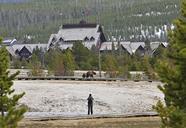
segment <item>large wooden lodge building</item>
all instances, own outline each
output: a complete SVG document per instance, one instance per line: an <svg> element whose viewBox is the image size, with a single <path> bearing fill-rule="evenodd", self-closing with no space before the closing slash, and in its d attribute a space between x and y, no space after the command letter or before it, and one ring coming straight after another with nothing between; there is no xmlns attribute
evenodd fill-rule
<svg viewBox="0 0 186 128"><path fill-rule="evenodd" d="M89 49L91 49L93 45L99 48L102 43L107 41L106 40L105 35L104 35L102 27L98 24L89 24L84 21L82 21L78 24L67 24L63 25L60 29L57 34L51 34L50 38L48 42L47 49L49 49L55 47L56 45L60 47L63 51L63 49L72 48L73 44L78 42L82 42L84 46L88 48Z"/></svg>
<svg viewBox="0 0 186 128"><path fill-rule="evenodd" d="M141 57L142 56L144 55L146 51L144 42L138 42L122 41L116 42L118 41L113 41L107 42L106 38L104 34L102 26L98 24L91 24L84 22L86 21L82 21L78 24L66 24L62 26L59 30L57 34L51 34L48 43L44 44L39 43L37 44L28 44L20 43L15 39L4 39L1 45L4 45L8 51L11 57L25 58L28 59L32 56L33 50L37 48L42 49L43 53L53 48L58 47L62 50L64 50L68 48L71 49L74 43L81 42L82 42L84 46L90 49L94 46L101 52L107 52L115 50L115 51L119 49L128 54L131 55L138 53ZM152 42L151 41L150 46L151 51L149 53L152 57L156 52L156 50L160 47L166 48L169 44L165 42Z"/></svg>

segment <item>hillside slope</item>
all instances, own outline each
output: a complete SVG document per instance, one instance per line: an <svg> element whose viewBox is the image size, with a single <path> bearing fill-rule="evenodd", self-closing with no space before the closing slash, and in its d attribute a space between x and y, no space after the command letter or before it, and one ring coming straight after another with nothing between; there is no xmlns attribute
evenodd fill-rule
<svg viewBox="0 0 186 128"><path fill-rule="evenodd" d="M67 0L28 0L28 2L19 2L25 0L8 0L12 1L8 3L0 3L0 35L7 37L16 37L19 39L23 39L27 35L31 35L35 41L47 42L49 37L51 33L56 33L61 25L67 23L77 23L83 19L89 22L96 22L102 24L108 40L116 39L131 40L138 41L143 40L144 35L152 40L159 40L166 41L166 30L172 28L171 24L172 20L178 16L179 6L179 0ZM11 2L19 1L16 4Z"/></svg>

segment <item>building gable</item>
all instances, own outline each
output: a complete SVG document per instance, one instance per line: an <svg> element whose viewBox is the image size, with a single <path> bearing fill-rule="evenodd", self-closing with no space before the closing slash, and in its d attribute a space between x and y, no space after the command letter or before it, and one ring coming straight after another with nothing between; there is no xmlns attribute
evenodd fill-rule
<svg viewBox="0 0 186 128"><path fill-rule="evenodd" d="M22 58L26 58L27 59L31 57L32 53L31 52L28 48L24 46L19 52L19 56Z"/></svg>
<svg viewBox="0 0 186 128"><path fill-rule="evenodd" d="M130 55L132 54L127 48L122 45L120 46L122 50L122 53L126 53Z"/></svg>
<svg viewBox="0 0 186 128"><path fill-rule="evenodd" d="M135 54L140 56L144 56L145 52L145 48L140 45L137 49L136 48Z"/></svg>
<svg viewBox="0 0 186 128"><path fill-rule="evenodd" d="M60 42L59 40L62 36L63 42L59 44L61 45L68 44L72 44L79 41L82 41L85 46L86 47L90 49L93 45L96 46L97 46L106 41L106 39L101 26L97 24L91 24L87 23L84 21L80 22L82 23L76 24L67 24L63 25L63 27L59 30L57 34L52 34L48 42L47 49L52 48L52 46Z"/></svg>
<svg viewBox="0 0 186 128"><path fill-rule="evenodd" d="M120 44L125 52L125 49L131 56L133 54L131 46L131 42L120 42Z"/></svg>
<svg viewBox="0 0 186 128"><path fill-rule="evenodd" d="M11 46L17 43L17 40L15 39L5 39L2 41L2 45L7 46Z"/></svg>

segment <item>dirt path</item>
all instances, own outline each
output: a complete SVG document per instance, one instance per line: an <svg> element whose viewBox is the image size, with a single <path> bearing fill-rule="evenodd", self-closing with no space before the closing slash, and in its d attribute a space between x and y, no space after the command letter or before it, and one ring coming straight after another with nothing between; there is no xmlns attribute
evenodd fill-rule
<svg viewBox="0 0 186 128"><path fill-rule="evenodd" d="M107 118L91 119L87 119L69 120L56 120L40 121L36 121L25 119L19 124L19 128L159 128L160 122L160 121L159 117L132 117L130 118Z"/></svg>

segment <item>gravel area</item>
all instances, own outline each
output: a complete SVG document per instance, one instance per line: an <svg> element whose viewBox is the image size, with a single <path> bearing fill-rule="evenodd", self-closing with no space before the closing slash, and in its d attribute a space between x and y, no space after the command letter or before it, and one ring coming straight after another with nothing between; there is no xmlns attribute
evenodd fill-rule
<svg viewBox="0 0 186 128"><path fill-rule="evenodd" d="M162 84L159 82L144 82L146 81L138 82L129 81L123 82L118 81L116 82L111 82L89 81L39 81L14 81L14 87L17 93L26 92L26 95L19 102L29 107L29 112L25 115L30 116L44 116L77 115L83 115L87 114L87 98L90 92L93 94L94 100L94 114L98 115L105 114L111 114L120 115L128 113L153 112L152 105L155 105L158 100L163 100L163 95L156 86Z"/></svg>

